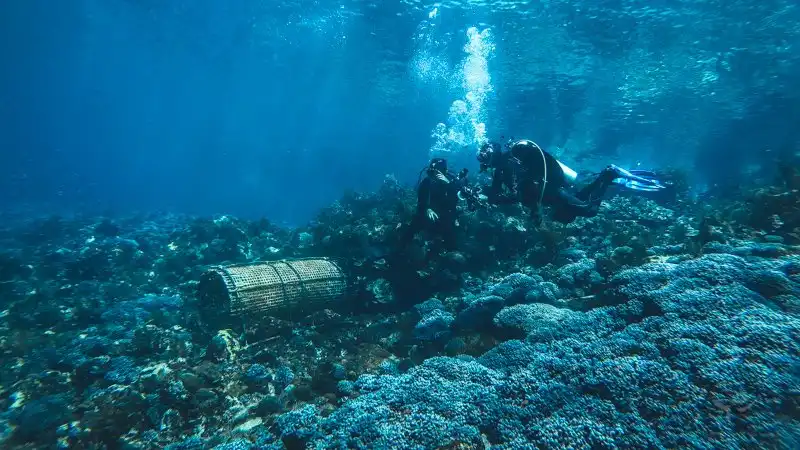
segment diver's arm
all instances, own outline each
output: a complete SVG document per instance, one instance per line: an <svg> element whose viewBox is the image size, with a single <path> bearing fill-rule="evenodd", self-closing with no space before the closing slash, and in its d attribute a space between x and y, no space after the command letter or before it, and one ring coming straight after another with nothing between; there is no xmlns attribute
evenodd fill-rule
<svg viewBox="0 0 800 450"><path fill-rule="evenodd" d="M459 195L463 194L467 185L467 181L465 173L466 169L464 169L457 175L451 172L448 173L448 175L452 181L448 186L448 195L453 197L454 204L458 204Z"/></svg>
<svg viewBox="0 0 800 450"><path fill-rule="evenodd" d="M467 175L469 170L465 169L461 170L453 183L453 192L456 198L457 199L462 196L466 198L469 194L469 181Z"/></svg>

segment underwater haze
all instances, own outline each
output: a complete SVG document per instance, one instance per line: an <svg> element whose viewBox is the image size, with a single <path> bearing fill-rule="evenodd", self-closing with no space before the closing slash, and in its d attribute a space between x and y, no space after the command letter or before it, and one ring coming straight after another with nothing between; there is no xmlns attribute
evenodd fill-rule
<svg viewBox="0 0 800 450"><path fill-rule="evenodd" d="M595 168L592 159L651 168L667 165L688 167L702 185L732 182L782 152L795 152L800 59L797 5L788 1L688 1L640 4L626 1L455 1L447 2L291 1L53 1L5 1L2 6L3 60L0 146L2 153L0 180L5 206L69 212L155 210L196 213L229 213L301 224L347 189L374 189L387 173L412 184L433 150L444 145L448 151L465 154L464 164L470 164L478 143L485 138L526 137L559 154L570 165ZM436 124L448 126L443 137Z"/></svg>
<svg viewBox="0 0 800 450"><path fill-rule="evenodd" d="M11 206L27 203L66 211L107 210L120 211L161 209L179 212L225 212L302 223L322 206L331 203L344 189L365 189L379 184L387 172L406 178L427 158L430 130L448 106L447 86L419 89L409 68L417 19L409 8L316 2L219 2L79 1L73 2L15 1L2 4L4 59L8 68L2 75L2 179L5 202Z"/></svg>
<svg viewBox="0 0 800 450"><path fill-rule="evenodd" d="M0 449L149 450L237 450L800 449L800 7L796 0L450 0L438 2L411 0L5 0L0 3L0 403Z"/></svg>

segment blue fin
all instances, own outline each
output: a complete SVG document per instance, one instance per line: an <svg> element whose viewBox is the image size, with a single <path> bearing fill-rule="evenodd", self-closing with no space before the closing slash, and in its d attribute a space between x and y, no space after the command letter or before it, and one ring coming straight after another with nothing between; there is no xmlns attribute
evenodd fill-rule
<svg viewBox="0 0 800 450"><path fill-rule="evenodd" d="M659 181L655 172L643 170L628 170L615 166L614 166L620 176L614 179L613 183L632 190L648 192L655 192L666 188Z"/></svg>

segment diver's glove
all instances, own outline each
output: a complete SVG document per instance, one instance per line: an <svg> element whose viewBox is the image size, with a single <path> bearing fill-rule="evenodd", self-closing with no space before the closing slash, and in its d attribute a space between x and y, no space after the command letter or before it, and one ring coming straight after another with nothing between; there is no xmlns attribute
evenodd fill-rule
<svg viewBox="0 0 800 450"><path fill-rule="evenodd" d="M436 178L445 183L449 183L450 181L443 173L439 172L436 174Z"/></svg>
<svg viewBox="0 0 800 450"><path fill-rule="evenodd" d="M427 217L430 221L435 222L437 221L439 216L438 215L435 211L429 208L428 210L427 208Z"/></svg>

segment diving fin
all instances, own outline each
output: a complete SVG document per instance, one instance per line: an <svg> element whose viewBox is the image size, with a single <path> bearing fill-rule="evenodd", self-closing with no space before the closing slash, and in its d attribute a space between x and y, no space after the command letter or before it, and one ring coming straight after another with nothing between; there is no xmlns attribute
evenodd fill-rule
<svg viewBox="0 0 800 450"><path fill-rule="evenodd" d="M617 166L613 166L619 176L613 180L613 183L632 190L648 192L656 192L667 188L660 183L655 173L651 171L641 170L627 170Z"/></svg>

